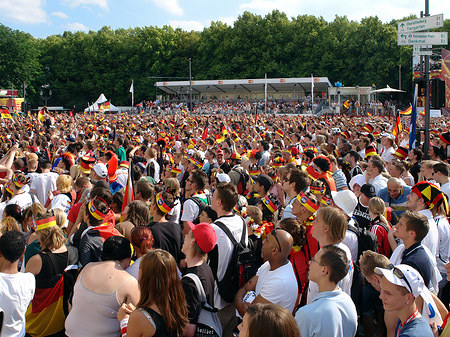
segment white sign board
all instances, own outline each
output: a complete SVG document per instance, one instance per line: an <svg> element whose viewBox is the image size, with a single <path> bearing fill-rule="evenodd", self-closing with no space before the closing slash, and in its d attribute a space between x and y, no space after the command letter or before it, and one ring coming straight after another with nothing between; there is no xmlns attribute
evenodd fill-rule
<svg viewBox="0 0 450 337"><path fill-rule="evenodd" d="M414 45L413 48L413 55L415 56L432 55L432 45Z"/></svg>
<svg viewBox="0 0 450 337"><path fill-rule="evenodd" d="M448 45L448 32L425 32L423 33L398 33L398 45Z"/></svg>
<svg viewBox="0 0 450 337"><path fill-rule="evenodd" d="M430 117L441 117L441 110L437 109L430 109Z"/></svg>
<svg viewBox="0 0 450 337"><path fill-rule="evenodd" d="M443 13L438 15L431 16L400 22L398 24L398 33L407 33L421 31L441 27L443 27L444 20Z"/></svg>

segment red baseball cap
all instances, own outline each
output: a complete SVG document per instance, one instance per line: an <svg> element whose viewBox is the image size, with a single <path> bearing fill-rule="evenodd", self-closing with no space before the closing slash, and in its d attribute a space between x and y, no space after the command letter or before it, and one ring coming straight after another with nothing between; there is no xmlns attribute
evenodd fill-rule
<svg viewBox="0 0 450 337"><path fill-rule="evenodd" d="M200 249L205 253L209 253L214 247L216 245L217 239L216 233L211 224L207 223L200 223L196 225L189 221L187 222Z"/></svg>

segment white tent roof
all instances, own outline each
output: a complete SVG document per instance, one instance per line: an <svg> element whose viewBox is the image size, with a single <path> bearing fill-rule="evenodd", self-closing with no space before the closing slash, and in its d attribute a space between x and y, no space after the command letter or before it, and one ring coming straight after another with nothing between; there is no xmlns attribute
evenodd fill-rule
<svg viewBox="0 0 450 337"><path fill-rule="evenodd" d="M97 107L103 103L107 101L108 101L105 95L102 93L96 101L91 105L85 109L83 110L86 112L93 111L97 111L100 109ZM102 109L105 111L119 111L119 109L111 103L110 104L110 109Z"/></svg>

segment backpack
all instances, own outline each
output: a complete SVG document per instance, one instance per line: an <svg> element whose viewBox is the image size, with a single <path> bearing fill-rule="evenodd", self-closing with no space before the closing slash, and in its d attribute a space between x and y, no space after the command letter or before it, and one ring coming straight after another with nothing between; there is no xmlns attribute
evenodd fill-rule
<svg viewBox="0 0 450 337"><path fill-rule="evenodd" d="M218 310L215 308L213 308L208 304L203 286L199 278L196 274L192 273L187 274L182 277L187 277L191 279L196 285L200 300L201 306L196 326L196 330L195 337L222 337L222 327L218 315Z"/></svg>
<svg viewBox="0 0 450 337"><path fill-rule="evenodd" d="M206 207L210 205L211 203L211 198L209 194L207 196L207 204L206 204L199 198L194 196L186 200L191 200L197 205L199 210L198 213L197 217L192 221L194 224L198 224L200 220L199 219L200 215Z"/></svg>
<svg viewBox="0 0 450 337"><path fill-rule="evenodd" d="M238 194L243 195L245 195L246 187L249 180L249 174L242 168L240 169L233 169L233 171L238 173L240 176L239 181L237 185L237 188Z"/></svg>
<svg viewBox="0 0 450 337"><path fill-rule="evenodd" d="M242 218L243 226L243 230L240 242L236 241L231 232L226 225L217 220L214 224L221 228L233 244L233 250L230 262L227 267L223 278L221 281L217 280L217 265L212 266L213 273L216 280L217 281L218 291L221 297L228 303L232 303L238 290L243 287L245 283L249 281L254 275L255 277L258 267L255 258L251 249L245 245L246 229L246 223Z"/></svg>

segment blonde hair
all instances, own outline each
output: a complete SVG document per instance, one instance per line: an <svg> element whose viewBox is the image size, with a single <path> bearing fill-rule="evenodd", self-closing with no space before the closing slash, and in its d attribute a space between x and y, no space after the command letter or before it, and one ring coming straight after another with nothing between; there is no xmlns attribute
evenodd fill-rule
<svg viewBox="0 0 450 337"><path fill-rule="evenodd" d="M20 232L20 227L16 220L11 216L6 216L8 217L3 218L1 222L0 223L0 236L4 234L9 231L16 231Z"/></svg>
<svg viewBox="0 0 450 337"><path fill-rule="evenodd" d="M316 214L316 219L320 216L324 223L329 227L328 236L332 241L338 243L344 241L345 235L347 228L347 222L345 213L341 210L337 208L327 206L325 207L320 207Z"/></svg>
<svg viewBox="0 0 450 337"><path fill-rule="evenodd" d="M22 226L24 231L28 231L30 228L26 225L26 221L31 217L32 217L36 218L38 214L42 215L46 213L46 211L44 207L39 203L33 203L32 205L24 210L22 214Z"/></svg>
<svg viewBox="0 0 450 337"><path fill-rule="evenodd" d="M63 225L66 224L67 218L67 216L65 212L59 208L54 208L53 211L55 217L56 223L58 227L63 228Z"/></svg>
<svg viewBox="0 0 450 337"><path fill-rule="evenodd" d="M385 203L382 199L378 197L373 197L369 202L368 206L370 211L375 214L379 216L380 220L384 223L389 226L388 222L383 214L385 213L386 209Z"/></svg>
<svg viewBox="0 0 450 337"><path fill-rule="evenodd" d="M163 183L166 187L169 192L175 197L173 198L179 198L180 196L180 185L179 181L175 178L166 178Z"/></svg>
<svg viewBox="0 0 450 337"><path fill-rule="evenodd" d="M67 240L63 233L62 229L57 226L53 226L40 230L36 232L38 234L39 240L41 247L41 251L48 249L50 250L54 249L58 249L66 244Z"/></svg>
<svg viewBox="0 0 450 337"><path fill-rule="evenodd" d="M56 183L57 189L62 193L68 193L72 191L72 188L73 180L71 176L64 174L61 175L57 177Z"/></svg>

